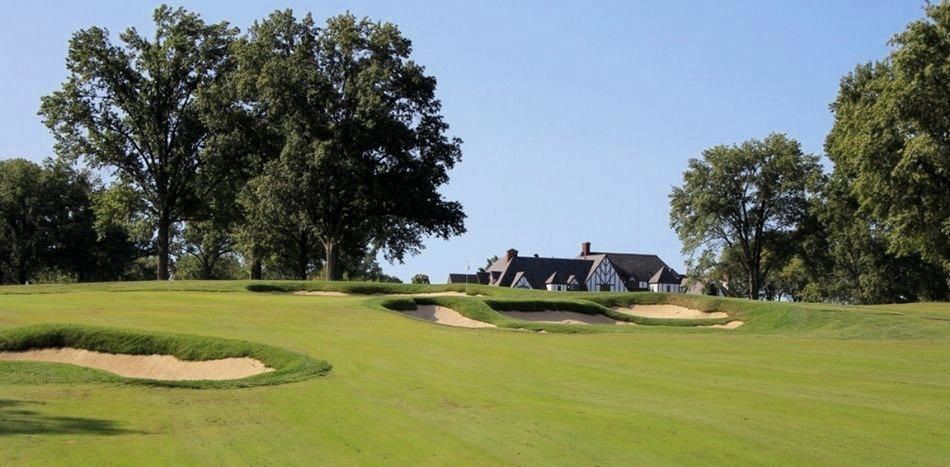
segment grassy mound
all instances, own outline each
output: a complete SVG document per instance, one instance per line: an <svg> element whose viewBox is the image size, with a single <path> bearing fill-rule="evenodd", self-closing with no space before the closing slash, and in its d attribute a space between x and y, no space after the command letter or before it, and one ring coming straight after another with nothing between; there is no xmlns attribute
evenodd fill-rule
<svg viewBox="0 0 950 467"><path fill-rule="evenodd" d="M646 292L555 292L464 284L428 285L366 282L288 281L158 281L0 286L0 295L9 303L32 300L30 296L59 295L41 299L48 303L69 305L75 302L75 296L85 297L98 294L135 292L136 296L153 297L153 293L172 292L193 294L214 293L245 294L250 291L259 292L330 291L369 295L404 295L452 291L485 297L416 297L430 299L428 303L448 306L471 318L482 315L485 321L497 326L574 333L609 332L713 332L732 335L737 333L779 336L802 336L849 339L856 338L885 339L942 338L950 333L949 321L944 314L931 311L914 311L915 303L910 308L876 307L857 307L827 304L754 301L743 299L681 294L670 294ZM592 303L607 308L637 304L671 304L704 311L724 311L732 318L746 323L740 328L727 333L692 326L716 323L707 318L700 323L683 320L666 320L658 318L623 318L645 326L572 325L528 323L509 319L482 302L466 304L463 300L491 300L503 308L508 301L540 301ZM332 302L338 306L348 302L359 303L360 299L325 297L321 303ZM380 310L379 300L410 297L375 297L366 303ZM945 304L931 304L938 309Z"/></svg>
<svg viewBox="0 0 950 467"><path fill-rule="evenodd" d="M208 381L174 381L125 378L97 370L70 371L60 364L55 367L44 368L48 363L20 362L6 362L14 367L13 375L4 375L4 381L21 376L28 382L63 378L88 382L119 381L158 386L198 388L233 388L280 384L305 380L326 374L332 368L328 362L311 358L305 355L274 347L237 340L179 334L143 332L108 328L63 324L43 324L0 331L0 351L22 351L32 349L69 347L115 354L146 355L154 354L171 355L181 360L211 360L232 357L247 357L259 360L274 371L234 380Z"/></svg>
<svg viewBox="0 0 950 467"><path fill-rule="evenodd" d="M142 281L99 283L62 283L27 285L8 285L0 286L0 295L58 294L84 292L266 292L326 291L356 294L410 294L444 292L459 292L477 295L508 294L506 290L491 286L456 284L409 284L355 281L319 281L269 280L263 281L241 280L232 281L220 280L176 280L174 281ZM544 291L520 291L521 294L544 293Z"/></svg>
<svg viewBox="0 0 950 467"><path fill-rule="evenodd" d="M745 322L740 329L730 330L727 334L749 334L822 337L845 339L901 339L938 338L950 332L947 319L925 313L893 312L831 305L773 302L695 295L644 292L630 293L548 293L538 298L506 293L508 289L501 289L500 295L490 297L394 297L371 300L368 304L378 309L402 311L415 309L417 304L441 305L450 308L469 318L493 324L497 327L556 333L573 333L688 332L724 333L705 326L737 320ZM604 315L617 320L635 323L641 326L582 325L530 322L513 319L503 315L498 311L537 311L557 310ZM719 311L728 313L728 318L678 319L643 317L617 312L615 306L670 304L703 311Z"/></svg>
<svg viewBox="0 0 950 467"><path fill-rule="evenodd" d="M476 285L452 284L431 285L427 284L410 284L375 282L345 281L256 281L246 284L246 290L254 292L296 292L300 291L313 292L317 291L326 292L337 292L361 295L375 295L414 294L448 292L488 295L494 292L492 287Z"/></svg>
<svg viewBox="0 0 950 467"><path fill-rule="evenodd" d="M713 319L674 319L643 317L617 312L612 307L625 305L614 305L607 301L601 303L591 300L505 300L491 299L484 302L496 311L540 311L549 310L570 311L594 315L603 315L619 321L624 321L640 325L655 326L684 326L688 327L717 324L723 324L733 319L732 317ZM625 299L633 301L637 297L628 295ZM635 302L640 305L644 302ZM671 303L669 302L655 302L659 303Z"/></svg>
<svg viewBox="0 0 950 467"><path fill-rule="evenodd" d="M632 328L607 325L565 324L522 321L505 316L498 311L542 311L547 310L568 311L591 315L602 315L620 321L649 326L668 326L691 327L703 325L724 324L734 318L702 319L695 320L651 318L635 316L618 312L603 304L588 300L548 300L526 299L503 299L497 298L483 299L463 297L398 297L379 300L377 304L386 309L394 311L403 311L414 310L419 305L437 305L450 308L471 319L493 324L497 327L561 333L630 332Z"/></svg>

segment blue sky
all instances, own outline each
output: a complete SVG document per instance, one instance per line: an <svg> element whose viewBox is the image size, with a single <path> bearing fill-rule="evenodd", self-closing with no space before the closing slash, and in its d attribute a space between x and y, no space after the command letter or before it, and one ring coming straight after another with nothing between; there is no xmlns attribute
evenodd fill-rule
<svg viewBox="0 0 950 467"><path fill-rule="evenodd" d="M889 50L886 41L923 13L921 1L610 1L599 2L393 1L304 2L212 1L171 2L201 13L209 21L226 20L242 28L276 8L291 8L301 15L310 10L318 20L346 11L396 23L414 43L414 58L439 80L438 90L452 134L464 139L464 158L444 193L466 206L468 234L446 241L430 239L424 252L400 265L383 264L385 270L406 280L417 272L428 273L434 282L444 282L447 273L480 266L486 257L514 246L524 255L575 256L582 241L592 241L594 250L655 253L684 273L679 241L669 226L667 196L691 157L698 157L705 147L783 132L801 141L806 151L819 154L832 121L828 108L842 76L859 63L884 57ZM114 35L129 26L150 31L151 11L158 3L117 1L7 1L0 21L0 158L24 157L38 161L51 154L52 140L36 115L40 97L56 89L65 76L64 60L67 42L73 31L93 25L106 26Z"/></svg>

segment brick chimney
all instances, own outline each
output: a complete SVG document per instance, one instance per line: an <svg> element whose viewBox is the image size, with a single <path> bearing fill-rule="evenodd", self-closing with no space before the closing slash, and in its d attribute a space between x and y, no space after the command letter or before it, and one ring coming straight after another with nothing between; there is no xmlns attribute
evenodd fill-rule
<svg viewBox="0 0 950 467"><path fill-rule="evenodd" d="M581 256L588 256L590 255L590 251L591 243L589 242L583 242L581 245Z"/></svg>
<svg viewBox="0 0 950 467"><path fill-rule="evenodd" d="M506 261L509 262L514 258L518 256L518 251L515 249L508 249L506 253Z"/></svg>

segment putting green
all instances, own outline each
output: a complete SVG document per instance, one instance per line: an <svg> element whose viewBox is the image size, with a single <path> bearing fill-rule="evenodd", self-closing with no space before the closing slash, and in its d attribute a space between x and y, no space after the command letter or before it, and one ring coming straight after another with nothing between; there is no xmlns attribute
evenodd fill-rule
<svg viewBox="0 0 950 467"><path fill-rule="evenodd" d="M756 303L739 300L676 304L693 308L723 310L747 323L728 331L679 326L575 326L598 331L568 334L515 332L507 329L459 329L407 318L380 306L382 298L351 296L338 297L248 292L246 282L182 282L70 286L0 287L0 331L48 322L138 330L149 333L178 333L253 342L332 362L334 368L327 376L286 384L237 389L166 388L123 383L103 373L68 365L0 361L0 464L275 464L279 465L406 464L630 465L635 464L944 464L950 453L950 306L944 304L856 307ZM607 308L637 303L700 300L651 294L571 294L472 288L489 300L557 300L590 298ZM306 283L307 288L345 291L340 284ZM440 302L482 300L478 297L426 297ZM297 290L288 283L278 283L280 290ZM447 288L412 289L437 293Z"/></svg>

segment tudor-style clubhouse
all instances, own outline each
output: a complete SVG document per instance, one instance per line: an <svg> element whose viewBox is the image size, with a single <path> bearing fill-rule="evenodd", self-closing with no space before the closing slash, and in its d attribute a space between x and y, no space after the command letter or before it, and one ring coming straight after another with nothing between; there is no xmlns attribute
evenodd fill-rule
<svg viewBox="0 0 950 467"><path fill-rule="evenodd" d="M591 251L591 242L583 242L577 258L552 258L535 256L521 257L516 249L509 249L504 256L493 263L482 272L474 274L450 274L447 282L489 285L505 287L559 291L601 291L610 292L627 291L682 292L683 277L654 254L612 253Z"/></svg>

